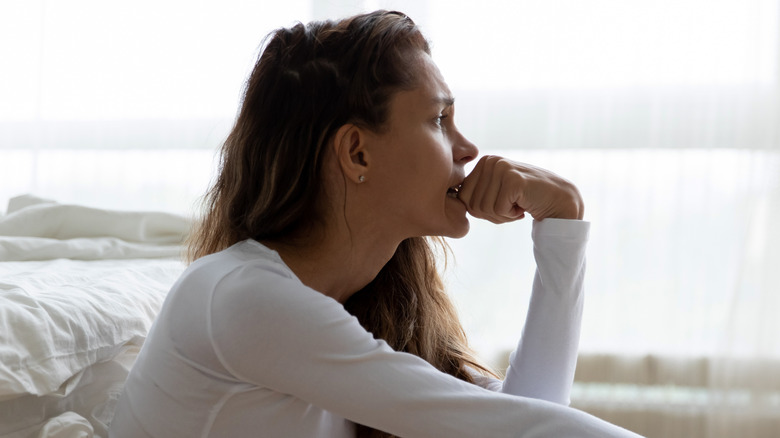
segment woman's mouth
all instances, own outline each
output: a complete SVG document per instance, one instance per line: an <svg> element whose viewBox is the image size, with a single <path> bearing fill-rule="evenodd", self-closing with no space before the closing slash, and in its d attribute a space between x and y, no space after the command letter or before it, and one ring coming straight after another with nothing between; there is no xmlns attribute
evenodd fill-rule
<svg viewBox="0 0 780 438"><path fill-rule="evenodd" d="M458 198L459 192L461 186L459 185L448 188L447 192L447 196L451 197L452 198Z"/></svg>

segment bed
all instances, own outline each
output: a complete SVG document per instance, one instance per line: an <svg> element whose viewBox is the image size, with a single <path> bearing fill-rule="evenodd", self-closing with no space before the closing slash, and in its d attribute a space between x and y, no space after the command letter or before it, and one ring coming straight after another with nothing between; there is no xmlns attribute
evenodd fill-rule
<svg viewBox="0 0 780 438"><path fill-rule="evenodd" d="M17 438L58 437L104 437L125 379L169 288L184 269L181 259L182 244L191 224L185 217L160 212L121 212L63 204L30 196L22 196L10 200L6 213L0 217L0 437Z"/></svg>

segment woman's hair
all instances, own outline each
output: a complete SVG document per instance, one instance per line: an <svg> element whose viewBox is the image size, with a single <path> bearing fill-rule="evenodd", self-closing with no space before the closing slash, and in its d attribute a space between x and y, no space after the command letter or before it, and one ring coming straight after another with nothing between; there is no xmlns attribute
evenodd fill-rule
<svg viewBox="0 0 780 438"><path fill-rule="evenodd" d="M411 19L400 12L378 11L337 21L323 21L279 29L271 33L247 83L239 115L221 150L220 173L205 199L206 213L191 237L187 256L192 260L219 251L245 239L300 243L315 230L323 214L328 194L323 183L323 160L328 142L338 129L346 123L354 123L377 132L381 131L388 117L389 102L394 93L416 86L412 55L420 51L430 54L429 44ZM418 355L440 370L473 383L469 368L485 373L492 373L475 360L468 347L465 335L439 275L431 239L418 237L404 240L374 280L350 298L344 305L374 337L384 339L393 349ZM359 425L358 437L389 436L381 432Z"/></svg>

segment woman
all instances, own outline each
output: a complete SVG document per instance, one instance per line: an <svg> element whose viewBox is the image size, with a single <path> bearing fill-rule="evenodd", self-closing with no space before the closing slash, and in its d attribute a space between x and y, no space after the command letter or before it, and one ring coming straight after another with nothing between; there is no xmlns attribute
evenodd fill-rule
<svg viewBox="0 0 780 438"><path fill-rule="evenodd" d="M191 259L196 259L174 285L131 372L111 426L112 437L350 437L354 436L451 437L634 436L626 431L566 407L573 374L579 331L584 249L589 224L582 222L583 204L575 186L546 171L495 157L483 157L467 178L463 169L479 152L454 126L454 99L432 60L427 42L409 18L397 12L378 11L336 22L317 22L274 31L249 78L240 114L223 148L220 175L209 194L207 212L190 245ZM535 218L533 231L538 268L526 328L504 383L497 380L469 354L465 337L437 273L429 236L462 237L469 229L466 213L498 223L521 219L526 211Z"/></svg>

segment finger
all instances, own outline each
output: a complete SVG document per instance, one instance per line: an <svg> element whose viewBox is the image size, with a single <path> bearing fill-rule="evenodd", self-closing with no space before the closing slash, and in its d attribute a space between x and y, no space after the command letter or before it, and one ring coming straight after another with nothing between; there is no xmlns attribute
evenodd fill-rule
<svg viewBox="0 0 780 438"><path fill-rule="evenodd" d="M462 201L468 208L471 204L471 200L473 197L474 189L484 166L484 157L479 160L470 174L466 176L460 187L458 194L458 199Z"/></svg>
<svg viewBox="0 0 780 438"><path fill-rule="evenodd" d="M520 219L524 216L525 210L514 202L511 179L514 166L512 162L496 156L484 156L472 173L468 176L461 190L465 192L463 198L471 215L498 224Z"/></svg>
<svg viewBox="0 0 780 438"><path fill-rule="evenodd" d="M491 217L497 217L495 208L501 188L502 180L500 161L499 157L491 157L492 159L486 161L485 170L481 176L479 182L480 183L476 191L477 195L475 198L475 208L479 208L482 214Z"/></svg>
<svg viewBox="0 0 780 438"><path fill-rule="evenodd" d="M465 179L459 192L459 197L465 204L469 213L473 216L479 218L485 218L486 213L480 206L480 202L484 195L484 188L489 180L489 176L491 172L491 156L483 156L473 170Z"/></svg>
<svg viewBox="0 0 780 438"><path fill-rule="evenodd" d="M522 185L523 181L522 167L519 167L518 164L505 159L501 159L496 162L493 177L493 183L490 189L492 192L488 198L493 198L493 202L491 206L491 212L492 216L499 218L502 223L513 221L523 218L525 213L525 207L519 203L518 186Z"/></svg>
<svg viewBox="0 0 780 438"><path fill-rule="evenodd" d="M497 207L496 214L503 218L507 221L511 221L523 218L525 214L526 210L510 199L506 198L497 202Z"/></svg>
<svg viewBox="0 0 780 438"><path fill-rule="evenodd" d="M495 202L493 206L495 214L509 221L521 218L525 212L525 208L520 202L520 194L522 190L518 188L523 184L523 179L522 169L518 167L517 163L513 163L508 161L502 161L496 165L496 173L499 178L500 185L496 186L497 192Z"/></svg>

